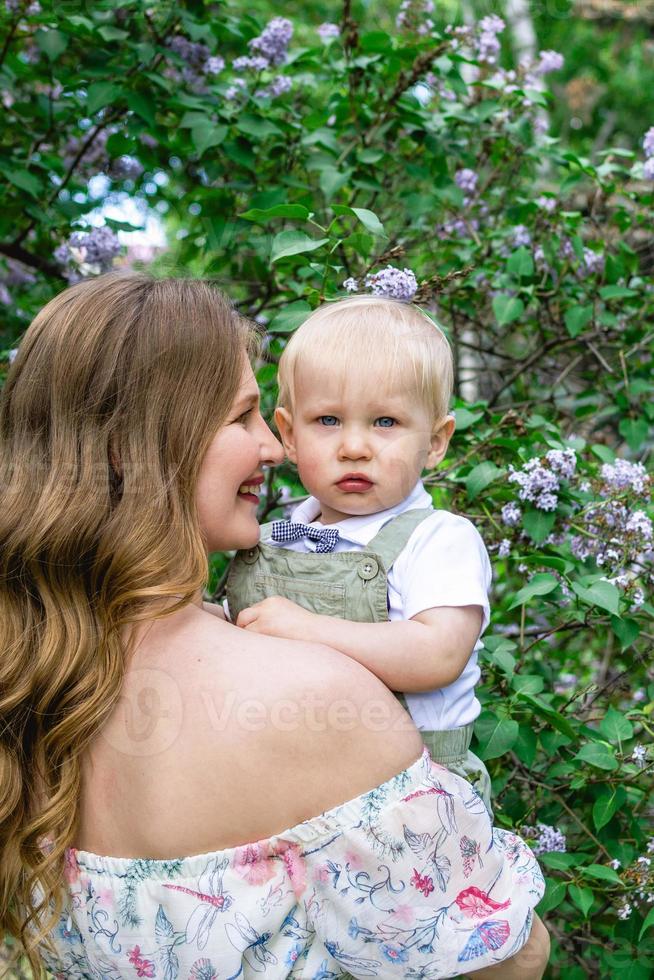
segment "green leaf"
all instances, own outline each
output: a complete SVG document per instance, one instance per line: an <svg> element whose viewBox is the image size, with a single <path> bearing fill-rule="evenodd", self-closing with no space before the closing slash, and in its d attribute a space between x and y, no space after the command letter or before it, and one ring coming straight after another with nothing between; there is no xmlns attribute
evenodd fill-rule
<svg viewBox="0 0 654 980"><path fill-rule="evenodd" d="M226 126L220 126L205 125L196 127L191 130L191 139L200 157L210 148L220 145L224 140L228 130Z"/></svg>
<svg viewBox="0 0 654 980"><path fill-rule="evenodd" d="M466 478L466 484L468 499L473 500L484 489L491 483L500 477L504 475L504 471L490 461L484 461L473 468Z"/></svg>
<svg viewBox="0 0 654 980"><path fill-rule="evenodd" d="M116 27L112 25L106 25L98 28L98 32L103 39L108 42L115 41L121 41L126 40L129 36L129 32Z"/></svg>
<svg viewBox="0 0 654 980"><path fill-rule="evenodd" d="M647 438L650 428L647 421L641 418L638 419L626 418L620 421L618 428L620 433L626 440L630 449L634 452L638 451Z"/></svg>
<svg viewBox="0 0 654 980"><path fill-rule="evenodd" d="M259 223L265 223L270 220L278 218L290 218L302 220L307 220L310 216L311 212L305 206L297 204L280 204L266 209L254 208L238 215L243 219Z"/></svg>
<svg viewBox="0 0 654 980"><path fill-rule="evenodd" d="M484 414L483 412L474 412L464 407L457 407L454 411L456 426L455 432L460 433L468 429L478 421L483 418Z"/></svg>
<svg viewBox="0 0 654 980"><path fill-rule="evenodd" d="M127 102L129 109L136 113L152 127L156 126L156 120L154 106L154 102L146 97L140 92L131 92L127 98Z"/></svg>
<svg viewBox="0 0 654 980"><path fill-rule="evenodd" d="M539 861L548 868L559 870L567 870L579 863L579 856L571 853L554 851L555 852L546 852L539 856Z"/></svg>
<svg viewBox="0 0 654 980"><path fill-rule="evenodd" d="M514 251L507 261L507 266L509 273L517 278L532 276L534 271L534 264L531 251L523 246Z"/></svg>
<svg viewBox="0 0 654 980"><path fill-rule="evenodd" d="M569 308L565 313L564 320L566 328L570 336L574 338L580 334L592 319L593 315L593 308L590 306L582 306L578 305Z"/></svg>
<svg viewBox="0 0 654 980"><path fill-rule="evenodd" d="M612 464L615 462L616 456L615 452L609 447L602 444L596 444L591 446L591 452L596 456L604 463L608 463Z"/></svg>
<svg viewBox="0 0 654 980"><path fill-rule="evenodd" d="M540 544L545 541L553 529L556 519L556 513L543 511L536 508L529 508L525 513L523 517L523 528L535 544Z"/></svg>
<svg viewBox="0 0 654 980"><path fill-rule="evenodd" d="M307 317L311 311L310 305L305 301L298 301L287 304L280 312L279 311L268 326L268 332L273 333L289 333L294 331Z"/></svg>
<svg viewBox="0 0 654 980"><path fill-rule="evenodd" d="M320 187L325 197L329 201L342 188L347 184L351 176L351 172L349 171L342 173L332 166L326 166L321 170L319 179Z"/></svg>
<svg viewBox="0 0 654 980"><path fill-rule="evenodd" d="M595 879L608 882L622 887L623 883L616 871L609 867L597 864L591 864L580 869L581 874L589 876Z"/></svg>
<svg viewBox="0 0 654 980"><path fill-rule="evenodd" d="M595 829L599 830L607 824L626 800L626 793L622 786L616 787L602 786L598 797L593 805L592 813Z"/></svg>
<svg viewBox="0 0 654 980"><path fill-rule="evenodd" d="M54 29L38 29L34 38L38 47L43 51L51 62L54 62L63 52L67 47L70 39L61 31Z"/></svg>
<svg viewBox="0 0 654 980"><path fill-rule="evenodd" d="M498 325L502 326L512 322L520 317L524 311L524 303L517 297L512 297L505 294L500 294L493 299L492 306Z"/></svg>
<svg viewBox="0 0 654 980"><path fill-rule="evenodd" d="M269 120L248 114L240 115L236 123L236 128L241 132L252 137L264 139L270 136L279 135L283 135L282 130Z"/></svg>
<svg viewBox="0 0 654 980"><path fill-rule="evenodd" d="M615 285L608 285L600 288L599 292L601 297L606 300L628 298L633 297L638 295L637 291L626 287Z"/></svg>
<svg viewBox="0 0 654 980"><path fill-rule="evenodd" d="M617 616L619 613L619 601L620 593L616 586L607 581L600 580L587 587L582 586L578 583L573 583L572 587L576 595L587 605L605 610Z"/></svg>
<svg viewBox="0 0 654 980"><path fill-rule="evenodd" d="M573 740L577 738L577 732L570 722L541 698L536 697L527 691L518 691L517 697L531 705L539 715L545 717L554 728L568 739ZM542 743L547 742L547 737L553 734L543 730L540 736ZM548 745L543 745L546 749Z"/></svg>
<svg viewBox="0 0 654 980"><path fill-rule="evenodd" d="M531 767L535 761L537 749L537 736L532 727L524 724L520 724L518 737L514 746L514 750L520 761L529 767Z"/></svg>
<svg viewBox="0 0 654 980"><path fill-rule="evenodd" d="M616 760L613 748L607 744L600 742L589 742L583 746L574 758L592 765L593 767L607 771L612 771L618 768L618 761Z"/></svg>
<svg viewBox="0 0 654 980"><path fill-rule="evenodd" d="M558 880L546 878L546 887L544 895L537 907L539 914L544 914L558 907L565 896L567 885L566 881Z"/></svg>
<svg viewBox="0 0 654 980"><path fill-rule="evenodd" d="M479 743L478 754L481 759L485 760L499 757L512 748L519 734L519 726L516 720L505 718L499 718L486 709L479 716L475 725L475 734Z"/></svg>
<svg viewBox="0 0 654 980"><path fill-rule="evenodd" d="M611 627L618 638L620 642L622 652L632 645L639 635L641 630L637 621L629 618L619 618L613 615L611 618Z"/></svg>
<svg viewBox="0 0 654 980"><path fill-rule="evenodd" d="M285 230L277 234L273 240L271 254L271 262L275 262L284 257L307 252L313 251L321 247L330 240L326 238L318 239L313 239L304 232L293 230Z"/></svg>
<svg viewBox="0 0 654 980"><path fill-rule="evenodd" d="M520 589L508 607L509 610L526 603L530 599L536 596L546 595L554 591L559 585L558 580L552 575L548 573L537 573L531 579L526 586Z"/></svg>
<svg viewBox="0 0 654 980"><path fill-rule="evenodd" d="M569 884L568 889L569 895L574 904L580 909L584 918L586 918L594 902L594 895L591 889L573 884Z"/></svg>
<svg viewBox="0 0 654 980"><path fill-rule="evenodd" d="M94 114L100 109L115 102L122 95L122 90L119 86L109 82L99 82L89 85L87 92L87 110L90 115Z"/></svg>
<svg viewBox="0 0 654 980"><path fill-rule="evenodd" d="M0 166L0 172L2 172L9 182L29 194L33 197L38 198L42 188L40 180L33 174L22 168L14 168L3 163Z"/></svg>
<svg viewBox="0 0 654 980"><path fill-rule="evenodd" d="M634 728L632 724L620 711L616 710L613 706L609 706L605 716L601 721L599 727L600 732L608 742L615 744L625 741L633 737Z"/></svg>
<svg viewBox="0 0 654 980"><path fill-rule="evenodd" d="M639 941L641 940L644 934L654 923L654 907L651 907L644 921L639 934Z"/></svg>

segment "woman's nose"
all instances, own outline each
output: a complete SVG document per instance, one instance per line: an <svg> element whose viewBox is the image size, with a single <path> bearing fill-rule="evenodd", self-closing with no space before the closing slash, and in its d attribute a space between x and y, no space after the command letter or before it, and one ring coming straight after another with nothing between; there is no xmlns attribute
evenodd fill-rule
<svg viewBox="0 0 654 980"><path fill-rule="evenodd" d="M264 432L261 444L261 456L262 462L271 465L278 465L284 460L285 456L283 445L275 436L269 426L263 420Z"/></svg>

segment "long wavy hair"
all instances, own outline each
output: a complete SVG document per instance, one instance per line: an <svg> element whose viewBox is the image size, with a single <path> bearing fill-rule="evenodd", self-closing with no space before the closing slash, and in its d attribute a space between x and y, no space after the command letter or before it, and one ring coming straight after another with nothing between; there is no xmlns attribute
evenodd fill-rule
<svg viewBox="0 0 654 980"><path fill-rule="evenodd" d="M119 273L100 277L69 287L44 307L27 330L0 396L0 934L9 933L24 951L36 976L43 975L37 950L60 915L65 849L74 842L81 786L80 757L111 714L119 698L129 651L119 639L123 625L171 614L190 603L207 581L207 554L196 511L195 491L200 464L216 430L224 423L240 384L245 356L256 348L256 335L220 292L204 281ZM153 600L168 599L165 611L152 612Z"/></svg>

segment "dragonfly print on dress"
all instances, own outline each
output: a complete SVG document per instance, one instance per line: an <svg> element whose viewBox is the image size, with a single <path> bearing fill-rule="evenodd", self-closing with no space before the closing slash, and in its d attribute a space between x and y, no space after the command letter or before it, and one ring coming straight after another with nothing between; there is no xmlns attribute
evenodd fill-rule
<svg viewBox="0 0 654 980"><path fill-rule="evenodd" d="M209 860L198 880L198 890L170 883L163 884L166 888L194 898L200 902L189 916L186 927L186 942L191 943L196 942L198 950L203 950L207 944L211 930L218 915L227 911L231 906L233 901L232 896L224 891L223 876L229 864L229 859L216 857Z"/></svg>

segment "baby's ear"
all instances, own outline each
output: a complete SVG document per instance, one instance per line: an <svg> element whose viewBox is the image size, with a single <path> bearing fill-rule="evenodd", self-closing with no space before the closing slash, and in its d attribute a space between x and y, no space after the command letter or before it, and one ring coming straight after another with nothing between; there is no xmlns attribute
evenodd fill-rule
<svg viewBox="0 0 654 980"><path fill-rule="evenodd" d="M430 443L430 449L427 461L426 468L431 469L438 465L445 455L451 438L455 429L455 418L451 415L447 415L437 424L432 432Z"/></svg>
<svg viewBox="0 0 654 980"><path fill-rule="evenodd" d="M293 429L293 418L291 412L287 409L283 407L278 407L274 413L275 422L281 437L287 457L292 462L297 462Z"/></svg>

